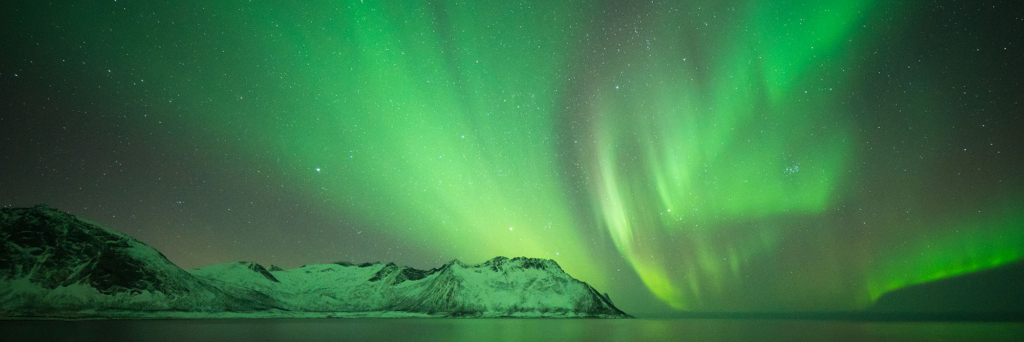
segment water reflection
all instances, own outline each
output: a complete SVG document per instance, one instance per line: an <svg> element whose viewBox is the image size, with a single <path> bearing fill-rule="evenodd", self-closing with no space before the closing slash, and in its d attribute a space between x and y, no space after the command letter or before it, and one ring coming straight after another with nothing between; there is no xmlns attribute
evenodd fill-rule
<svg viewBox="0 0 1024 342"><path fill-rule="evenodd" d="M0 321L0 330L7 341L107 341L116 340L149 341L365 341L391 340L414 341L721 341L962 341L968 340L1017 341L1024 333L1024 323L962 323L805 321L799 320L639 319L619 320L559 319L222 319L213 320L53 321Z"/></svg>

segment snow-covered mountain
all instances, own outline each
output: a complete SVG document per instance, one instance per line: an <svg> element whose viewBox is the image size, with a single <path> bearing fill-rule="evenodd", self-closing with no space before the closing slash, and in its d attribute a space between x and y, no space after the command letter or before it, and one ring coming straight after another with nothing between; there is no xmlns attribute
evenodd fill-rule
<svg viewBox="0 0 1024 342"><path fill-rule="evenodd" d="M626 317L624 313L616 308L609 299L587 284L573 278L564 272L555 261L544 259L498 257L476 265L468 265L456 260L431 270L422 270L390 264L354 264L343 262L333 264L309 265L289 270L268 271L258 264L243 262L215 265L190 271L195 275L236 296L255 300L266 299L265 303L289 310L311 312L358 312L381 311L416 312L450 316L495 317Z"/></svg>
<svg viewBox="0 0 1024 342"><path fill-rule="evenodd" d="M80 312L103 311L157 312L164 311L210 312L263 310L271 308L262 303L239 299L224 292L189 274L172 263L156 250L124 234L81 220L74 216L44 205L31 208L0 208L0 316L13 315L73 316Z"/></svg>
<svg viewBox="0 0 1024 342"><path fill-rule="evenodd" d="M318 316L549 317L628 317L595 289L565 273L553 260L499 257L477 265L467 265L455 260L432 270L421 270L389 264L353 264L345 262L308 266L287 270L272 266L270 271L257 263L241 262L215 265L186 272L167 260L160 252L124 234L87 222L48 206L41 205L31 208L0 208L0 317L30 316L77 317L207 317Z"/></svg>

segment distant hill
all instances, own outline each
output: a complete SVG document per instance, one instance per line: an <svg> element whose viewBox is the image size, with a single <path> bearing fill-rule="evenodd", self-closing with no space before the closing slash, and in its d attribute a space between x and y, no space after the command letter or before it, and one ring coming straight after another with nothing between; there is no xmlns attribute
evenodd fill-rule
<svg viewBox="0 0 1024 342"><path fill-rule="evenodd" d="M478 265L467 265L455 260L435 269L420 270L392 264L353 264L345 262L321 265L310 265L290 270L244 262L215 265L186 272L167 260L160 252L124 234L81 220L74 216L44 205L29 208L0 208L0 317L305 317L328 314L340 317L382 316L469 317L628 317L595 289L565 273L554 260L498 257Z"/></svg>
<svg viewBox="0 0 1024 342"><path fill-rule="evenodd" d="M1024 314L1024 262L1020 261L1007 265L901 288L882 295L869 310L873 311L894 312L948 313L993 313Z"/></svg>
<svg viewBox="0 0 1024 342"><path fill-rule="evenodd" d="M392 264L369 264L355 265L343 262L333 264L309 265L289 270L268 271L259 264L242 262L215 265L193 270L192 274L238 297L251 298L288 310L315 312L373 312L378 311L440 313L450 316L517 317L553 316L558 317L618 317L626 315L611 304L610 300L588 285L569 276L553 260L498 257L476 265L468 265L456 260L431 270L421 270Z"/></svg>

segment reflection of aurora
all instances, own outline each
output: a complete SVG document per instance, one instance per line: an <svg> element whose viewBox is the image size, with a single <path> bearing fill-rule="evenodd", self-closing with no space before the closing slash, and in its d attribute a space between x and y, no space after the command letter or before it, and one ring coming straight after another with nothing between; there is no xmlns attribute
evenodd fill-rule
<svg viewBox="0 0 1024 342"><path fill-rule="evenodd" d="M733 1L594 7L588 2L556 1L436 3L349 1L345 4L248 4L245 11L232 4L204 4L217 20L197 20L194 14L143 9L166 20L203 28L154 31L132 57L110 48L103 65L128 65L145 84L102 95L161 100L147 105L167 115L161 125L177 125L180 138L217 142L208 146L271 171L315 205L357 226L385 233L379 244L414 241L419 254L477 262L499 255L554 258L571 274L623 299L648 297L611 265L628 264L652 294L673 308L703 310L860 308L890 289L1012 262L1024 256L1019 183L1007 159L1018 158L989 135L959 131L961 113L943 102L976 74L994 74L980 65L957 73L946 67L956 58L922 52L907 57L893 51L920 38L893 34L926 21L885 1ZM73 24L89 27L128 19L82 17ZM975 168L987 173L980 178L946 176ZM956 155L952 144L969 144L974 157ZM79 39L102 47L107 35ZM389 254L398 263L435 266ZM985 106L995 102L976 97L961 100ZM174 50L150 48L149 44L180 47ZM70 30L88 35L105 29ZM1011 107L989 108L987 116Z"/></svg>

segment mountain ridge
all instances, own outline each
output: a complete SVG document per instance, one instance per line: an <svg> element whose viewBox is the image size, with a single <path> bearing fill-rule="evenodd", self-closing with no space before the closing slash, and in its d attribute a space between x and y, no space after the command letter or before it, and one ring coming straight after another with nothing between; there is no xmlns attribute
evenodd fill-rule
<svg viewBox="0 0 1024 342"><path fill-rule="evenodd" d="M501 256L471 266L456 259L434 269L422 270L394 264L341 262L303 266L288 270L272 265L269 269L258 263L243 261L219 264L186 271L173 264L160 252L130 236L90 222L46 205L38 205L31 208L0 208L0 317L184 317L201 312L206 318L219 315L282 316L309 314L337 314L341 316L514 317L630 317L613 305L608 297L587 284L566 274L554 260L519 257L511 259Z"/></svg>
<svg viewBox="0 0 1024 342"><path fill-rule="evenodd" d="M606 316L629 316L616 308L607 297L589 285L566 274L554 260L521 257L511 258L500 256L477 264L469 265L455 259L437 268L422 270L393 263L362 265L345 262L305 265L293 269L270 271L276 282L261 274L261 265L244 261L224 263L191 270L190 272L229 293L241 297L273 298L278 301L271 304L289 310L318 312L329 311L385 311L441 313L452 316L498 317L535 314L540 315L563 315L567 317ZM557 296L550 297L551 293L574 296L575 300L568 302ZM307 301L310 296L327 299L314 302ZM324 284L323 279L330 279L332 286ZM545 292L549 297L539 296Z"/></svg>

